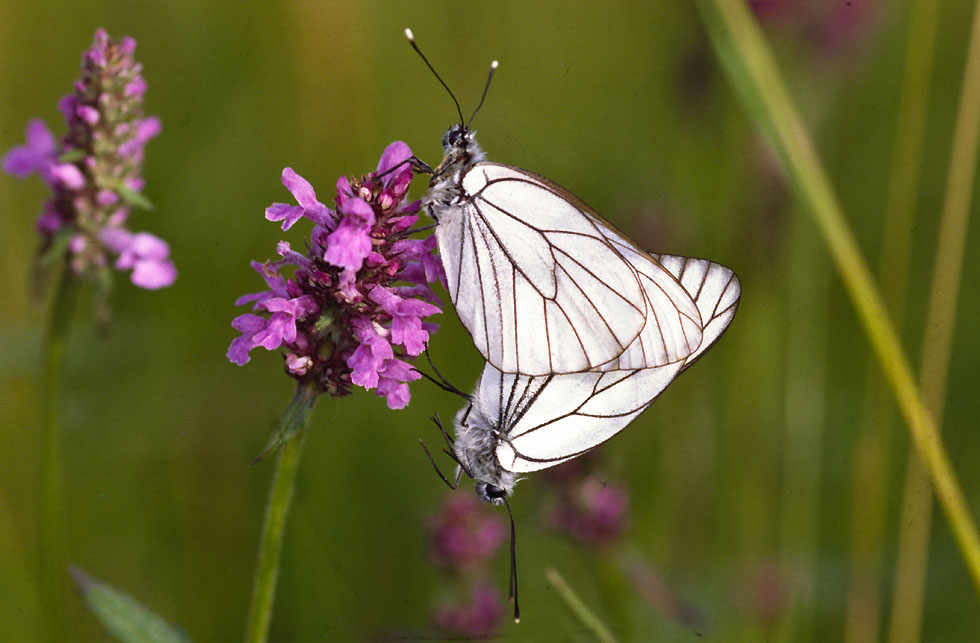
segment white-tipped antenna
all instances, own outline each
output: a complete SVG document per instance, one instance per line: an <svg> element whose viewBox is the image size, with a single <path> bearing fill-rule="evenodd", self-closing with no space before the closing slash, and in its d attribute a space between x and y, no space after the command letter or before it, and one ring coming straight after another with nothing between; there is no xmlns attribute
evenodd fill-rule
<svg viewBox="0 0 980 643"><path fill-rule="evenodd" d="M479 104L465 125L468 130L470 124L482 106L486 97L493 76L499 65L498 61L494 60L491 64L490 70L486 84Z"/></svg>
<svg viewBox="0 0 980 643"><path fill-rule="evenodd" d="M460 120L461 126L464 121L459 103L452 91L435 70L431 64L418 47L415 41L413 33L410 28L406 28L404 33L412 47L421 58L430 70L450 95L456 107Z"/></svg>

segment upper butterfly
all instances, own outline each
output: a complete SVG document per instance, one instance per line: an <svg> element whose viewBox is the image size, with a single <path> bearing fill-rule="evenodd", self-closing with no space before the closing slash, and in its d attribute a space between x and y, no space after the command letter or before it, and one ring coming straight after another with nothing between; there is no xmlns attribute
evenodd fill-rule
<svg viewBox="0 0 980 643"><path fill-rule="evenodd" d="M657 367L683 362L702 345L705 323L694 300L698 293L689 293L674 275L573 194L545 178L519 168L488 161L460 113L460 123L452 126L443 137L444 159L434 170L419 162L415 167L433 175L422 207L437 221L436 234L454 308L486 360L499 371L530 376ZM415 44L410 30L405 30L410 43L445 87L444 83ZM705 283L705 288L724 287L726 283Z"/></svg>

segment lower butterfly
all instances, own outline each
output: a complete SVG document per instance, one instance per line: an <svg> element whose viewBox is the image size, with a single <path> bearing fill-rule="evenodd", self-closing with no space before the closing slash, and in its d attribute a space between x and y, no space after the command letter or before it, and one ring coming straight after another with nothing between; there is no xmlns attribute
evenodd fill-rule
<svg viewBox="0 0 980 643"><path fill-rule="evenodd" d="M455 439L446 436L449 453L458 465L454 482L442 478L455 489L464 473L476 481L476 493L481 500L495 504L506 503L521 474L554 466L583 454L618 433L651 404L674 379L702 356L724 333L736 313L740 296L740 284L733 272L724 266L704 260L665 255L651 255L654 260L668 271L696 305L703 336L697 348L681 361L650 368L617 368L613 370L531 376L504 372L487 362L477 388L457 415L454 424ZM516 604L516 567L512 532L511 592ZM628 350L620 359L624 363L633 359ZM633 349L640 356L645 348L641 342ZM648 279L644 287L653 289L656 283Z"/></svg>

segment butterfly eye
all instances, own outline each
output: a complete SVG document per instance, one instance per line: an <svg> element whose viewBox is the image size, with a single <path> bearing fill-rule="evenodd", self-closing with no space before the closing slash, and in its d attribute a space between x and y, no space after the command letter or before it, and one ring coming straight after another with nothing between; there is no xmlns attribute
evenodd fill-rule
<svg viewBox="0 0 980 643"><path fill-rule="evenodd" d="M486 482L478 482L475 488L476 494L481 501L493 504L500 504L506 496L506 491L500 487Z"/></svg>
<svg viewBox="0 0 980 643"><path fill-rule="evenodd" d="M454 147L458 145L463 138L465 131L463 127L458 125L455 125L448 130L444 136L443 141L444 147Z"/></svg>

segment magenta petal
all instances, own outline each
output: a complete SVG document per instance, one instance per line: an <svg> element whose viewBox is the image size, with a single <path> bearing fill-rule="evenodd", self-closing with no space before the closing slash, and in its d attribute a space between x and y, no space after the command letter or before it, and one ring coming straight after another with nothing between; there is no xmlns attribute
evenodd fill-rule
<svg viewBox="0 0 980 643"><path fill-rule="evenodd" d="M141 260L136 263L130 277L132 284L145 289L152 290L168 287L174 283L177 277L177 271L173 262L169 260L150 259L152 260Z"/></svg>
<svg viewBox="0 0 980 643"><path fill-rule="evenodd" d="M159 118L153 116L138 121L134 138L142 144L146 142L150 139L159 135L162 130L162 124Z"/></svg>
<svg viewBox="0 0 980 643"><path fill-rule="evenodd" d="M73 164L68 163L66 164L58 164L51 167L50 174L54 182L72 190L80 190L85 184L85 178L79 168Z"/></svg>
<svg viewBox="0 0 980 643"><path fill-rule="evenodd" d="M274 203L265 210L265 218L270 221L282 221L282 230L289 230L299 219L303 217L304 211L302 207L279 203Z"/></svg>
<svg viewBox="0 0 980 643"><path fill-rule="evenodd" d="M382 378L378 385L377 394L386 398L386 402L389 408L393 410L399 410L405 408L408 404L410 400L410 393L409 386L396 380L390 380Z"/></svg>
<svg viewBox="0 0 980 643"><path fill-rule="evenodd" d="M31 120L26 127L26 145L13 147L4 158L2 166L4 171L19 178L23 178L34 172L38 172L48 165L54 162L56 154L56 140L42 119L37 118Z"/></svg>
<svg viewBox="0 0 980 643"><path fill-rule="evenodd" d="M136 78L125 86L124 92L127 97L137 97L141 96L145 93L147 86L146 82L141 76Z"/></svg>
<svg viewBox="0 0 980 643"><path fill-rule="evenodd" d="M283 184L293 195L301 206L305 207L309 207L317 203L314 189L311 184L307 180L300 176L291 168L288 167L283 169L281 176L281 180Z"/></svg>
<svg viewBox="0 0 980 643"><path fill-rule="evenodd" d="M372 207L365 201L357 196L344 202L340 209L342 214L346 217L355 217L367 225L373 225L375 222L375 216Z"/></svg>
<svg viewBox="0 0 980 643"><path fill-rule="evenodd" d="M129 250L134 253L143 258L163 259L169 256L169 245L161 239L149 233L141 232L133 235Z"/></svg>
<svg viewBox="0 0 980 643"><path fill-rule="evenodd" d="M356 271L360 269L364 259L371 251L371 241L366 228L351 223L350 219L345 219L337 229L329 235L327 240L328 246L324 258L329 263L336 266Z"/></svg>
<svg viewBox="0 0 980 643"><path fill-rule="evenodd" d="M385 173L397 166L404 163L411 158L412 153L409 147L406 143L399 141L395 141L387 146L380 159L377 169L378 173Z"/></svg>
<svg viewBox="0 0 980 643"><path fill-rule="evenodd" d="M250 357L249 352L252 347L251 337L241 336L233 340L226 354L230 361L238 365L244 365L250 361Z"/></svg>

